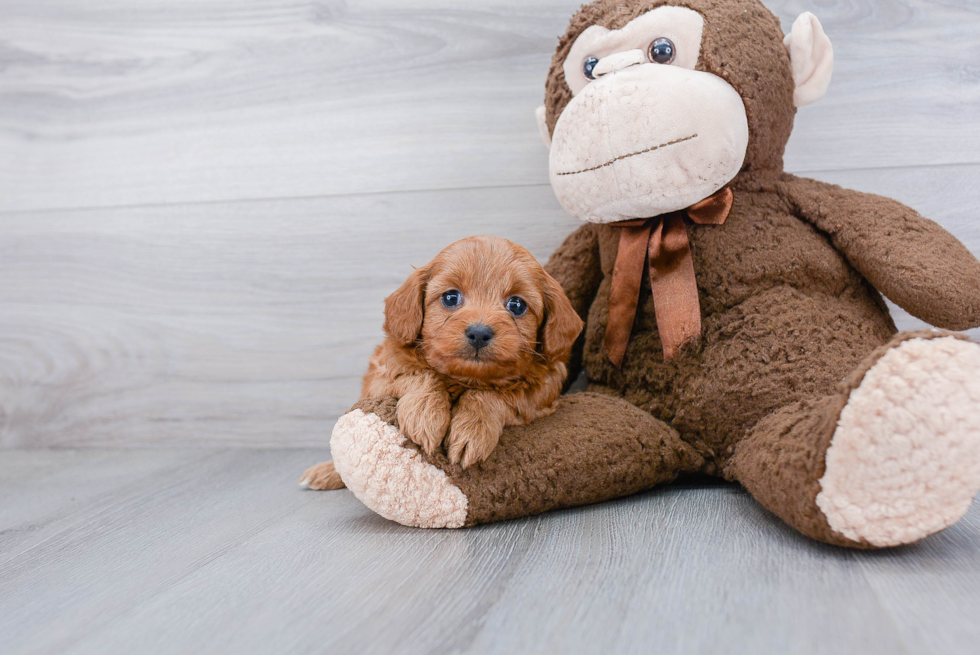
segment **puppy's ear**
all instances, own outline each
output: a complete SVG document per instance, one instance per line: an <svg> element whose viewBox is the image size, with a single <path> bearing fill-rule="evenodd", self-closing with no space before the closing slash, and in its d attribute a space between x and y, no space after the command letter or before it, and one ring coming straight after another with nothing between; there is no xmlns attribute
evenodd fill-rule
<svg viewBox="0 0 980 655"><path fill-rule="evenodd" d="M426 265L415 270L401 287L385 299L385 319L383 327L385 333L396 339L403 345L409 345L416 341L422 328L424 313L424 301L425 287L429 277L430 266Z"/></svg>
<svg viewBox="0 0 980 655"><path fill-rule="evenodd" d="M545 313L543 329L541 331L541 345L544 355L550 360L556 360L565 357L571 349L584 326L583 322L572 306L559 283L546 272L542 270L545 305Z"/></svg>

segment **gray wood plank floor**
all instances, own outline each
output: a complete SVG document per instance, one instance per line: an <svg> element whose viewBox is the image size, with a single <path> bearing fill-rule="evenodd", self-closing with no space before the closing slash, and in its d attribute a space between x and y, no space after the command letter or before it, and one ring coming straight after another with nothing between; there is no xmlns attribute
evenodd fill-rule
<svg viewBox="0 0 980 655"><path fill-rule="evenodd" d="M684 483L606 504L460 531L428 531L403 528L368 512L348 491L315 493L295 487L296 472L324 453L305 450L90 450L9 452L0 463L4 503L0 507L0 653L17 653L597 653L898 653L973 654L980 634L980 503L956 526L917 545L880 553L858 553L814 543L783 526L736 486Z"/></svg>

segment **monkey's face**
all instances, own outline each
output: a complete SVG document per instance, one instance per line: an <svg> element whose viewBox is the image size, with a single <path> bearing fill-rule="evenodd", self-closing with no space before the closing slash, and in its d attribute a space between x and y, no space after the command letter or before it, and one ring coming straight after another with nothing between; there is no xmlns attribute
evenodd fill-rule
<svg viewBox="0 0 980 655"><path fill-rule="evenodd" d="M742 168L750 136L746 110L739 93L724 79L696 68L700 57L704 19L699 13L685 7L663 6L641 15L616 31L595 24L584 31L573 44L563 64L565 80L573 94L554 126L550 156L550 179L559 200L565 209L582 220L601 223L655 216L688 207L724 187Z"/></svg>

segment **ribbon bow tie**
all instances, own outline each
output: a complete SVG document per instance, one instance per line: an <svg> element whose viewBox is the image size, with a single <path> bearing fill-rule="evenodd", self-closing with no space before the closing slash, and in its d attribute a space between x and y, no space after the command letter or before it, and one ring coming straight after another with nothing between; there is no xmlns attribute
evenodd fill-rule
<svg viewBox="0 0 980 655"><path fill-rule="evenodd" d="M610 361L620 368L628 344L638 305L644 262L647 258L657 325L663 347L664 361L670 360L683 345L701 333L701 315L694 266L684 216L696 224L722 225L733 207L734 194L731 189L725 188L708 198L686 209L649 219L617 222L612 225L621 229L618 252L613 273L605 345Z"/></svg>

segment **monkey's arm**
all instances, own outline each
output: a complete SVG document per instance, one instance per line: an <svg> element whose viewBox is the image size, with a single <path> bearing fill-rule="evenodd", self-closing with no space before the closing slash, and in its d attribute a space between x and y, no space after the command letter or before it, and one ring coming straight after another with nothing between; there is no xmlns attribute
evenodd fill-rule
<svg viewBox="0 0 980 655"><path fill-rule="evenodd" d="M598 238L593 224L585 224L569 235L549 259L545 266L546 271L559 282L569 299L573 307L583 321L587 322L588 314L603 277L600 260ZM568 367L568 376L566 380L566 387L576 380L580 372L586 327L573 348Z"/></svg>
<svg viewBox="0 0 980 655"><path fill-rule="evenodd" d="M980 262L963 244L937 224L892 199L845 189L834 185L787 175L780 183L779 191L796 210L797 215L828 235L833 244L872 285L912 315L937 327L953 330L965 330L980 326Z"/></svg>

